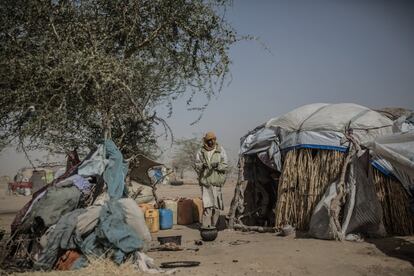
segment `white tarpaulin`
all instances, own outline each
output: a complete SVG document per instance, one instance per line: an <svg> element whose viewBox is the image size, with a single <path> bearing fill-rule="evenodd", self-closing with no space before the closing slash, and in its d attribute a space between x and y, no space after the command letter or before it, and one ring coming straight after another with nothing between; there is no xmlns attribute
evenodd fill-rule
<svg viewBox="0 0 414 276"><path fill-rule="evenodd" d="M384 159L392 165L393 169L393 173L399 180L411 195L414 189L414 131L409 131L411 132L400 133L379 137L372 141L367 143L366 146L376 155Z"/></svg>
<svg viewBox="0 0 414 276"><path fill-rule="evenodd" d="M269 120L266 124L266 128L275 129L283 129L287 135L294 134L299 143L301 144L300 133L309 131L320 134L321 136L325 133L329 134L326 140L331 140L332 132L343 133L349 129L353 129L353 135L362 142L369 140L380 135L392 133L393 121L379 113L366 107L355 104L348 103L332 104L317 103L300 107L291 111L280 117ZM309 139L317 142L317 139ZM292 141L293 147L296 141Z"/></svg>
<svg viewBox="0 0 414 276"><path fill-rule="evenodd" d="M316 103L300 107L276 118L270 119L267 123L256 128L241 139L240 154L244 155L257 154L264 163L271 168L275 168L280 171L281 167L281 156L280 152L289 150L297 147L336 150L346 152L349 146L349 142L345 138L345 132L351 129L354 137L362 143L372 140L379 136L390 134L393 132L393 121L385 116L366 107L349 103L334 104Z"/></svg>

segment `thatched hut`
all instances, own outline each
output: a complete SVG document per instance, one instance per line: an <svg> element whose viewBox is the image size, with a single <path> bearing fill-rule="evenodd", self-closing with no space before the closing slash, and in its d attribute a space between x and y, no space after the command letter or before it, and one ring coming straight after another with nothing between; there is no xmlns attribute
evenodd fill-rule
<svg viewBox="0 0 414 276"><path fill-rule="evenodd" d="M270 120L247 134L241 140L239 179L228 217L230 227L239 228L248 228L252 226L260 226L262 230L266 228L281 228L289 224L299 230L308 231L314 236L320 238L342 238L351 233L357 232L372 235L383 235L387 233L409 234L413 233L409 226L413 220L403 202L410 195L400 182L391 176L383 175L377 168L372 166L372 156L365 145L376 138L393 133L394 122L384 115L365 107L354 104L311 104L296 109L282 116ZM403 219L388 210L396 208L407 216ZM394 231L402 227L406 232ZM388 199L381 198L381 191ZM393 218L390 223L384 217ZM385 191L379 187L388 187ZM390 187L393 182L397 184Z"/></svg>

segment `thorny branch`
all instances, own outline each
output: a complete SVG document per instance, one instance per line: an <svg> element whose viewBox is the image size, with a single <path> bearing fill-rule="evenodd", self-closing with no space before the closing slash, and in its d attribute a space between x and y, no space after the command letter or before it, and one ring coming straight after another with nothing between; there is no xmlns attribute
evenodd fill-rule
<svg viewBox="0 0 414 276"><path fill-rule="evenodd" d="M111 0L93 1L21 1L5 0L0 3L0 80L0 140L4 146L14 137L18 137L27 144L26 149L52 149L63 152L77 146L81 149L91 147L104 136L105 128L110 130L110 135L118 144L126 158L139 153L154 155L156 151L157 124L163 129L165 136L175 138L165 119L159 116L147 116L156 113L158 107L167 103L170 116L173 101L191 90L190 98L197 95L208 100L221 91L221 86L229 71L229 47L240 39L234 29L223 19L224 9L231 1L212 0L204 1L147 1L139 0L123 1L116 4ZM20 117L29 106L35 106L36 113L22 125Z"/></svg>

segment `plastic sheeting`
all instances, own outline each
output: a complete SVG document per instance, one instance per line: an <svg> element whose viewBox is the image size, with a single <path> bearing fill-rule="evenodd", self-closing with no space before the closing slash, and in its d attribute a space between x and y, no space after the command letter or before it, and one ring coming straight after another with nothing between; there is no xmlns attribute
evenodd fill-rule
<svg viewBox="0 0 414 276"><path fill-rule="evenodd" d="M119 265L123 261L122 257L126 254L143 248L143 241L134 230L133 228L126 223L125 213L121 204L117 201L111 201L104 205L100 214L99 223L95 231L96 234L102 245L106 248L115 248L116 250L115 255L120 258L115 260Z"/></svg>
<svg viewBox="0 0 414 276"><path fill-rule="evenodd" d="M349 223L343 224L343 234L356 233L363 233L371 237L382 237L386 235L385 229L383 223L383 217L382 208L377 196L375 188L371 177L367 174L368 168L364 167L368 163L362 158L360 159L355 159L352 163L350 167L347 186L354 189L353 196L349 198L345 207L345 212L350 214L350 218Z"/></svg>
<svg viewBox="0 0 414 276"><path fill-rule="evenodd" d="M64 188L49 187L46 194L41 197L38 201L34 202L31 208L30 212L27 213L20 227L22 231L29 229L36 221L39 222L41 221L45 227L49 227L56 223L61 217L63 215L77 208L80 199L81 193L77 187L71 186L73 187L62 187Z"/></svg>
<svg viewBox="0 0 414 276"><path fill-rule="evenodd" d="M81 176L76 174L74 175L69 177L55 184L56 187L62 187L75 186L81 191L85 194L89 194L90 193L91 185L88 180Z"/></svg>
<svg viewBox="0 0 414 276"><path fill-rule="evenodd" d="M380 157L384 159L392 165L393 173L399 180L410 195L413 196L414 190L414 131L409 131L411 132L399 133L380 137L366 144L367 147Z"/></svg>
<svg viewBox="0 0 414 276"><path fill-rule="evenodd" d="M85 255L99 257L112 249L112 257L116 263L121 264L124 260L126 254L142 249L144 246L143 238L149 243L151 237L145 223L142 212L140 213L132 214L131 211L135 213L136 209L132 209L131 204L138 208L132 199L123 199L118 201L114 200L107 201L103 206L94 206L87 209L78 209L66 214L60 218L55 227L47 236L47 244L42 253L35 267L43 269L51 269L58 258L60 250L74 249L78 249Z"/></svg>
<svg viewBox="0 0 414 276"><path fill-rule="evenodd" d="M354 134L360 141L369 140L370 137L374 137L392 132L393 121L377 112L365 107L358 105L349 103L329 104L318 103L303 106L289 112L284 115L274 119L269 120L266 124L266 128L276 129L280 128L289 132L308 131L333 131L343 133L345 130L350 128L354 130Z"/></svg>
<svg viewBox="0 0 414 276"><path fill-rule="evenodd" d="M111 140L106 140L104 144L98 147L96 151L90 154L77 169L77 175L74 169L67 172L62 178L55 181L55 186L48 186L41 189L19 214L18 220L28 211L22 225L19 230L37 235L40 240L42 251L34 265L34 268L51 269L62 252L73 249L83 254L73 263L65 264L65 268L80 268L87 265L87 257L93 256L98 257L102 256L110 257L118 264L123 263L127 257L134 257L137 263L148 269L148 263L137 257L142 255L137 252L148 248L151 236L145 222L144 215L132 198L121 198L128 194L125 182L128 166L119 150ZM90 192L92 184L84 178L93 176L102 176L108 191L100 194L94 201L94 205L84 209L79 208L79 202L85 203L80 193ZM40 237L44 230L47 233ZM94 185L98 185L100 180Z"/></svg>
<svg viewBox="0 0 414 276"><path fill-rule="evenodd" d="M276 139L276 135L273 130L266 128L262 127L258 127L258 128L251 132L249 134L242 138L242 141L240 149L240 153L243 154L252 154L263 151L267 150L272 142Z"/></svg>
<svg viewBox="0 0 414 276"><path fill-rule="evenodd" d="M282 153L297 148L310 148L334 150L346 152L349 146L347 139L345 139L344 134L347 129L352 129L354 137L361 142L367 142L379 136L392 133L393 129L393 121L379 113L368 108L359 105L346 103L340 104L333 104L317 103L300 107L289 112L284 115L271 119L267 123L256 128L241 139L240 154L245 155L257 154L264 164L276 170L281 171Z"/></svg>
<svg viewBox="0 0 414 276"><path fill-rule="evenodd" d="M320 239L334 239L336 234L332 228L329 212L331 202L337 195L336 186L338 182L333 182L329 187L322 198L315 208L310 222L309 233L311 236Z"/></svg>
<svg viewBox="0 0 414 276"><path fill-rule="evenodd" d="M109 161L108 165L103 173L104 180L107 185L108 189L108 193L111 199L118 199L127 194L127 188L126 190L125 180L128 170L128 163L124 161L122 154L112 140L106 140L105 143L106 156Z"/></svg>
<svg viewBox="0 0 414 276"><path fill-rule="evenodd" d="M136 203L139 204L146 203L150 202L154 200L153 188L151 186L143 185L140 184L132 180L131 182L131 186L128 187L129 191L131 197L133 197ZM138 196L136 194L139 192Z"/></svg>
<svg viewBox="0 0 414 276"><path fill-rule="evenodd" d="M78 170L78 174L84 177L103 175L103 177L108 189L108 193L111 199L119 199L128 192L125 185L125 178L128 171L128 163L124 161L122 154L112 140L105 140L104 145L100 145L94 153L79 166Z"/></svg>
<svg viewBox="0 0 414 276"><path fill-rule="evenodd" d="M129 198L125 198L118 201L123 210L124 215L126 223L129 225L144 242L144 249L147 249L152 239L151 235L145 221L145 217L142 210L136 203L133 199Z"/></svg>
<svg viewBox="0 0 414 276"><path fill-rule="evenodd" d="M150 186L154 184L150 178L148 174L149 170L154 167L158 166L162 166L163 164L157 162L153 160L152 160L145 156L141 154L137 156L135 160L137 164L135 167L131 168L130 176L131 180L137 181L138 183Z"/></svg>
<svg viewBox="0 0 414 276"><path fill-rule="evenodd" d="M89 158L85 160L79 165L78 170L78 174L84 177L95 176L102 175L108 162L105 157L105 146L101 144Z"/></svg>
<svg viewBox="0 0 414 276"><path fill-rule="evenodd" d="M39 259L35 264L35 268L44 269L48 270L52 268L58 258L60 249L76 249L76 238L80 238L73 235L76 227L76 223L78 216L85 212L85 209L78 209L73 211L62 216L51 233L48 235L47 246L43 249Z"/></svg>
<svg viewBox="0 0 414 276"><path fill-rule="evenodd" d="M341 223L341 233L336 233L333 227L333 222L330 213L330 208L332 200L338 195L336 190L337 182L331 184L320 201L315 208L310 222L309 233L312 237L323 239L336 239L339 235L343 237L351 233L363 233L372 237L381 237L386 235L382 219L382 208L376 195L375 188L369 176L367 175L363 160L355 158L350 166L347 179L345 186L348 193L346 204L343 206L344 210L343 219Z"/></svg>

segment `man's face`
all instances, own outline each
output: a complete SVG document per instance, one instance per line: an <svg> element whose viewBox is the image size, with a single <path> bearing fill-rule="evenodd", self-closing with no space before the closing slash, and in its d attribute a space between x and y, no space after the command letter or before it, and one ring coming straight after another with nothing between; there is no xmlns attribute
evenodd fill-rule
<svg viewBox="0 0 414 276"><path fill-rule="evenodd" d="M209 139L211 140L207 140L207 142L206 142L209 147L213 147L215 143L214 139Z"/></svg>

